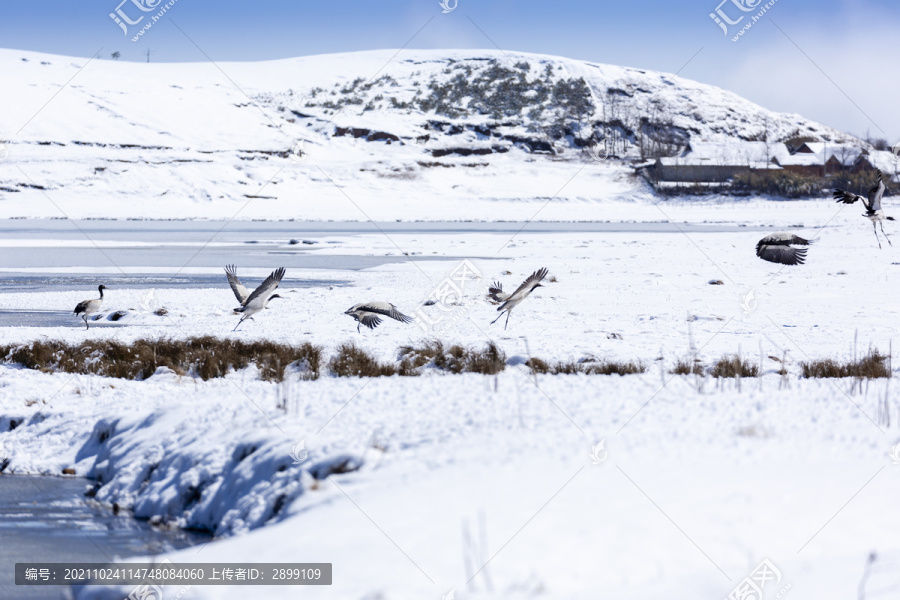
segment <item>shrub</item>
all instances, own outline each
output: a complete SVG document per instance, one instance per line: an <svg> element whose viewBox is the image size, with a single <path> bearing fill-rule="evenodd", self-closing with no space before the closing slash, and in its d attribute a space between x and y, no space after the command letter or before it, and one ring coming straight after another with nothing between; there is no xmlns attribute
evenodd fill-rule
<svg viewBox="0 0 900 600"><path fill-rule="evenodd" d="M433 340L418 348L407 346L400 349L401 362L400 373L404 375L418 374L421 369L429 364L440 370L456 373L472 372L491 375L504 371L506 363L506 355L494 342L490 342L482 349L478 350L455 345L446 349L441 341Z"/></svg>
<svg viewBox="0 0 900 600"><path fill-rule="evenodd" d="M796 198L822 195L828 187L828 181L820 177L807 176L780 170L760 170L739 173L734 176L732 183L732 191L739 192L760 193L789 198Z"/></svg>
<svg viewBox="0 0 900 600"><path fill-rule="evenodd" d="M536 357L532 357L524 364L535 373L542 374L550 373L551 367L548 363L541 359Z"/></svg>
<svg viewBox="0 0 900 600"><path fill-rule="evenodd" d="M679 359L673 368L670 372L671 374L684 375L702 375L704 371L704 367L700 361L696 359L691 360L685 359Z"/></svg>
<svg viewBox="0 0 900 600"><path fill-rule="evenodd" d="M3 362L18 364L26 368L48 372L59 371L138 380L148 378L160 367L166 367L181 375L192 373L204 380L223 376L231 370L242 369L254 363L259 370L261 379L269 381L282 381L289 366L297 363L304 367L304 379L318 379L321 363L321 348L308 343L295 346L267 341L248 342L203 336L177 340L164 339L158 340L139 339L129 344L115 341L88 340L75 345L52 340L0 347Z"/></svg>
<svg viewBox="0 0 900 600"><path fill-rule="evenodd" d="M861 195L865 197L870 189L877 183L877 175L872 171L860 171L856 173L842 172L830 176L828 185L830 189L840 189ZM896 191L896 185L890 181L890 174L885 174L883 180L886 186L885 195L893 195Z"/></svg>
<svg viewBox="0 0 900 600"><path fill-rule="evenodd" d="M889 356L881 355L878 349L870 350L868 354L858 361L841 362L831 359L820 360L801 363L802 376L806 378L833 378L854 377L862 379L891 378L891 372L888 363Z"/></svg>
<svg viewBox="0 0 900 600"><path fill-rule="evenodd" d="M756 377L759 373L759 369L758 365L742 360L738 355L721 357L711 368L710 373L713 377L725 377L730 378L739 377Z"/></svg>
<svg viewBox="0 0 900 600"><path fill-rule="evenodd" d="M641 362L628 361L620 362L605 360L590 360L558 362L550 364L540 358L532 358L524 364L539 374L575 374L580 373L592 375L609 375L613 374L624 375L642 373L646 372L646 366Z"/></svg>
<svg viewBox="0 0 900 600"><path fill-rule="evenodd" d="M353 343L345 343L340 346L336 355L331 358L328 364L328 368L332 375L340 377L370 377L391 376L398 373L398 368L394 365L381 363L373 356Z"/></svg>
<svg viewBox="0 0 900 600"><path fill-rule="evenodd" d="M612 374L624 375L644 373L647 369L645 365L639 361L636 362L632 361L619 362L604 360L604 361L593 363L582 363L584 373L589 374L611 375Z"/></svg>

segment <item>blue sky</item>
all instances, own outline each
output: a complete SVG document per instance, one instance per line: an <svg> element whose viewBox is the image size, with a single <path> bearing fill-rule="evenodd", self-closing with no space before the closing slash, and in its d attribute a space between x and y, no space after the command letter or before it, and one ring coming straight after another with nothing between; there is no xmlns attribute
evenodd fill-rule
<svg viewBox="0 0 900 600"><path fill-rule="evenodd" d="M232 0L178 0L164 18L135 43L129 38L141 25L132 26L127 37L109 16L122 0L6 0L0 4L0 43L2 47L88 57L102 48L102 57L119 50L123 60L144 61L149 48L151 62L207 60L186 35L215 61L260 60L323 53L401 47L408 43L410 48L494 48L535 52L664 71L729 89L772 109L801 114L854 133L900 141L900 117L894 107L900 84L881 79L894 71L900 22L900 4L894 0L779 0L735 43L729 39L758 9L744 13L733 2L765 5L768 0L726 0L721 10L732 20L749 15L726 36L709 16L722 0L596 0L589 2L518 0L459 0L456 10L443 15L437 0L398 0L325 2L302 0L269 0L255 3ZM128 0L120 7L131 19L156 13L139 11L132 2L164 5L166 0Z"/></svg>

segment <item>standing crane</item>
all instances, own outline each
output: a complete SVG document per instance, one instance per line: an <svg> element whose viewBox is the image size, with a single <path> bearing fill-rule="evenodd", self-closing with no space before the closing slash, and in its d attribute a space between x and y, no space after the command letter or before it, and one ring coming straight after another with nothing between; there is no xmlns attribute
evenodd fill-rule
<svg viewBox="0 0 900 600"><path fill-rule="evenodd" d="M104 290L107 289L105 285L99 285L98 289L99 293L99 298L95 299L84 300L78 303L73 312L76 316L80 315L84 322L87 329L90 329L86 318L90 315L99 312L104 298Z"/></svg>

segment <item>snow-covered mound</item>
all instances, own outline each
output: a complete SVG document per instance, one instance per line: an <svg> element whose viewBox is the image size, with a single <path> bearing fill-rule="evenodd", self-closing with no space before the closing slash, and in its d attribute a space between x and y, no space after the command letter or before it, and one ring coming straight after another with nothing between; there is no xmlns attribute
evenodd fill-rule
<svg viewBox="0 0 900 600"><path fill-rule="evenodd" d="M5 387L0 410L21 420L15 430L0 433L0 452L8 452L11 471L58 473L65 466L103 477L95 498L163 521L214 529L223 540L165 556L174 562L331 562L342 575L313 598L440 598L455 588L460 599L596 598L596 589L610 590L612 598L725 598L765 556L785 575L776 591L790 584L811 593L796 598L846 598L865 586L860 583L868 557L897 555L899 473L888 453L897 442L897 429L871 423L860 411L876 416L882 397L896 398L897 384L873 381L869 391L851 391L852 382L792 379L785 387L773 369L762 381L722 382L699 388L691 376L678 376L662 389L657 372L625 377L547 376L535 384L513 369L486 385L483 375L372 380L330 379L298 383L286 397L277 385L239 374L204 383L162 374L156 383L80 377L77 386L63 386L69 375L0 368ZM277 600L299 597L295 587L197 586L184 598ZM359 470L317 481L311 476L324 461L345 454L366 458ZM91 586L74 593L79 600L122 600L135 588ZM23 401L57 392L51 405ZM608 451L592 457L592 447L603 439ZM183 588L172 585L162 596L174 599Z"/></svg>
<svg viewBox="0 0 900 600"><path fill-rule="evenodd" d="M64 57L0 49L6 101L0 123L0 139L6 139L0 162L0 216L145 217L331 218L364 219L370 204L381 208L380 218L485 218L453 209L454 202L473 200L566 200L633 200L650 192L627 172L621 160L592 162L589 147L617 159L637 160L681 152L690 141L724 144L797 138L826 141L855 141L850 136L800 116L771 112L732 93L667 74L534 54L488 50L419 50L359 52L250 63L190 63L144 64Z"/></svg>

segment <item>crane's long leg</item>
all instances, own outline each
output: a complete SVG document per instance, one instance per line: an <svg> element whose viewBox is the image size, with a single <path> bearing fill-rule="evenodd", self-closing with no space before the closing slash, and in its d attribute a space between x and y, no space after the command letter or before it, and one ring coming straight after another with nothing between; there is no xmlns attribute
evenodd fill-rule
<svg viewBox="0 0 900 600"><path fill-rule="evenodd" d="M358 328L357 326L358 333L361 333L360 326L361 326L361 322L358 322Z"/></svg>
<svg viewBox="0 0 900 600"><path fill-rule="evenodd" d="M880 226L882 233L887 241L888 241L889 245L892 246L892 244L889 239L889 238L885 232L884 231L883 226L883 222L884 221L880 222Z"/></svg>
<svg viewBox="0 0 900 600"><path fill-rule="evenodd" d="M87 316L86 314L82 317L86 326L86 330L90 329L89 328L89 326L87 322Z"/></svg>
<svg viewBox="0 0 900 600"><path fill-rule="evenodd" d="M238 323L233 330L233 332L237 330L240 325L246 317L242 317L240 321Z"/></svg>
<svg viewBox="0 0 900 600"><path fill-rule="evenodd" d="M501 312L499 316L495 320L491 322L491 326L493 324L503 316L503 312Z"/></svg>
<svg viewBox="0 0 900 600"><path fill-rule="evenodd" d="M511 311L507 311L507 317L505 323L504 330L508 329L507 328L509 317L511 313Z"/></svg>
<svg viewBox="0 0 900 600"><path fill-rule="evenodd" d="M876 239L878 242L879 249L883 249L879 238L877 233L877 229L875 221L873 221L873 231L876 235Z"/></svg>

